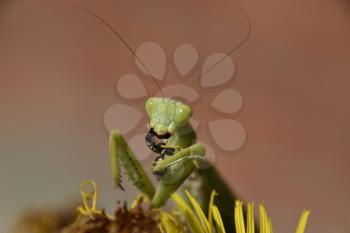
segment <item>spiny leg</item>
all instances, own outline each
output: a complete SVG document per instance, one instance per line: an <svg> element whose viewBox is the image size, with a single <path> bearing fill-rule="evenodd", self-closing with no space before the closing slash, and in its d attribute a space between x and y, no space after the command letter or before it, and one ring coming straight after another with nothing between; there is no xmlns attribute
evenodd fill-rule
<svg viewBox="0 0 350 233"><path fill-rule="evenodd" d="M116 130L111 131L109 139L109 150L111 162L112 170L112 174L114 179L115 185L124 190L121 181L121 175L120 166L121 164L124 168L128 177L139 190L143 193L147 195L149 199L153 198L155 192L154 187L150 179L144 170L143 167L138 160L127 144L125 140L118 129L114 129Z"/></svg>
<svg viewBox="0 0 350 233"><path fill-rule="evenodd" d="M151 203L152 207L156 208L164 205L169 198L172 193L175 192L196 168L196 161L204 159L205 151L205 147L198 143L193 145L182 150L171 156L167 157L163 160L158 162L153 168L153 173L164 173L164 175L160 178L156 188L156 192L153 198Z"/></svg>

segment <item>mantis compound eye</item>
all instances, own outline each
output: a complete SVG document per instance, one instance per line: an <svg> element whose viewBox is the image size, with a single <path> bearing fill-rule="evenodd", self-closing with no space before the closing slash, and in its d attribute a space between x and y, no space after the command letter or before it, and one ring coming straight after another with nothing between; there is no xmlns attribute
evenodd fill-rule
<svg viewBox="0 0 350 233"><path fill-rule="evenodd" d="M145 107L147 112L150 117L154 111L158 101L157 100L156 98L149 98L146 102Z"/></svg>
<svg viewBox="0 0 350 233"><path fill-rule="evenodd" d="M180 124L183 123L187 122L187 121L192 115L192 110L190 106L182 104L182 105L177 107L176 112L175 118L176 122Z"/></svg>

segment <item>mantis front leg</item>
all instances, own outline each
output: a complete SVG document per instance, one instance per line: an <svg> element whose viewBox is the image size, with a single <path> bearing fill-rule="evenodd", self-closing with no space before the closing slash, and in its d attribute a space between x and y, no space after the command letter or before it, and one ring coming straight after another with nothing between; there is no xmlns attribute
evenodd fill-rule
<svg viewBox="0 0 350 233"><path fill-rule="evenodd" d="M159 181L157 185L156 191L144 169L131 150L118 130L116 129L111 132L109 141L111 162L112 164L112 172L115 184L122 189L120 170L120 164L124 167L129 178L140 191L148 196L151 200L151 208L157 208L163 206L169 198L196 168L195 162L204 156L205 152L204 146L198 143L182 150L171 156L167 156L167 158L159 162L154 166L153 171L155 173L159 172L165 174L159 178Z"/></svg>
<svg viewBox="0 0 350 233"><path fill-rule="evenodd" d="M153 168L153 173L164 173L164 175L160 177L159 181L157 185L156 192L153 198L151 203L152 207L159 207L165 204L165 202L169 199L171 194L176 191L196 168L196 161L203 159L205 152L205 147L197 142L196 144L181 150L175 154L171 156L167 156L164 160L158 162Z"/></svg>
<svg viewBox="0 0 350 233"><path fill-rule="evenodd" d="M112 170L112 174L114 179L115 185L124 190L121 183L120 165L122 165L124 168L128 177L141 192L147 195L149 199L153 198L155 191L154 187L150 179L144 170L142 166L133 153L127 144L125 140L118 129L114 129L116 130L111 131L109 139L109 148Z"/></svg>

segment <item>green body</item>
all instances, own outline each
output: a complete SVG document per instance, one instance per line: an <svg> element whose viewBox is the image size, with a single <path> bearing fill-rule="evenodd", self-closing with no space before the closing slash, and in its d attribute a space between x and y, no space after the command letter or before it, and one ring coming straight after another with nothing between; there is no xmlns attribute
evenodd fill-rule
<svg viewBox="0 0 350 233"><path fill-rule="evenodd" d="M153 167L153 173L162 172L163 176L158 176L158 182L155 189L145 171L119 132L119 130L113 130L110 135L110 153L112 165L112 171L115 183L119 187L123 189L121 182L120 170L120 166L124 167L127 175L137 188L143 193L148 196L151 201L151 207L156 208L163 206L170 197L187 179L193 172L195 176L195 182L200 185L195 185L187 184L188 188L201 204L202 208L206 210L209 202L209 197L212 190L216 190L219 194L216 203L222 212L224 221L232 225L234 221L233 215L234 197L227 186L213 166L205 169L196 169L198 162L204 162L205 148L203 145L196 142L196 134L188 121L192 114L192 109L187 105L173 99L152 97L146 101L146 108L149 118L149 127L161 138L165 135L170 135L162 147L167 148L172 148L175 152L170 156L164 156L164 159L156 162ZM235 229L229 226L230 229Z"/></svg>

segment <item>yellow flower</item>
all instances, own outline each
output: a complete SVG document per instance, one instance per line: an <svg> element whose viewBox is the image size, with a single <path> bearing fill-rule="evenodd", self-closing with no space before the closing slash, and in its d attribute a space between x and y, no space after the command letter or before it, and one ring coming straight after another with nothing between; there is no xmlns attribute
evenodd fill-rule
<svg viewBox="0 0 350 233"><path fill-rule="evenodd" d="M193 196L186 191L186 194L192 205L193 209L176 193L172 195L172 200L176 203L177 207L182 214L190 229L192 233L211 233L216 232L221 233L225 233L225 228L218 207L214 203L214 198L217 194L214 190L211 195L209 206L209 212L207 217L203 212L199 204ZM247 219L246 224L244 223L243 206L243 202L237 200L235 203L234 213L235 211L235 227L237 233L255 233L254 220L254 203L248 203L247 210ZM268 216L265 208L263 204L259 204L259 211L260 233L273 233L272 225L271 220ZM304 210L302 214L297 228L296 233L304 233L307 221L310 211Z"/></svg>
<svg viewBox="0 0 350 233"><path fill-rule="evenodd" d="M176 193L173 194L171 198L175 203L179 213L175 211L171 212L164 211L160 209L156 210L158 214L159 221L158 226L161 233L186 233L187 231L186 224L191 233L226 233L224 224L218 207L215 205L214 200L217 193L213 191L210 198L208 211L207 215L204 213L196 199L189 192L185 191L185 193L191 204L191 206ZM81 188L81 192L83 199L83 206L78 207L77 210L80 217L92 217L105 214L96 208L97 190L97 186L93 181L87 180L82 183ZM233 219L236 230L237 233L256 233L254 223L254 203L248 203L247 210L246 222L244 221L243 206L243 202L239 200L235 201L234 213L235 219ZM267 212L263 204L259 204L259 225L260 233L273 233L271 219L268 217ZM297 228L296 233L304 233L308 217L309 217L310 211L304 210L302 214ZM143 194L139 195L131 206L131 209L136 208L140 202L148 200ZM112 221L112 217L107 215L103 215ZM89 191L86 190L87 186L91 186ZM180 219L182 215L184 222Z"/></svg>

